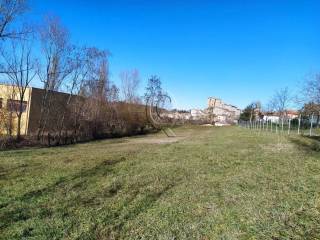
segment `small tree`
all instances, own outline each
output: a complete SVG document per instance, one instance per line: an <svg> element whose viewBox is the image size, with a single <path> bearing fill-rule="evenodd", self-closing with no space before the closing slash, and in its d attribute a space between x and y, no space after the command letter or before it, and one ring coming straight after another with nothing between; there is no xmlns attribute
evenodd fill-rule
<svg viewBox="0 0 320 240"><path fill-rule="evenodd" d="M251 120L252 113L254 110L251 104L247 106L246 107L242 112L240 116L240 120L247 121Z"/></svg>
<svg viewBox="0 0 320 240"><path fill-rule="evenodd" d="M259 101L255 101L255 102L250 103L242 112L240 115L240 120L247 121L254 121L257 117L260 118L261 116L261 103Z"/></svg>
<svg viewBox="0 0 320 240"><path fill-rule="evenodd" d="M145 94L144 96L146 104L150 104L150 101L157 99L163 95L162 85L161 81L159 77L155 75L152 75L148 80L148 81Z"/></svg>
<svg viewBox="0 0 320 240"><path fill-rule="evenodd" d="M277 112L280 115L278 116L282 118L286 117L287 113L287 111L291 103L292 99L291 93L287 87L285 87L275 92L270 102L270 105L273 111Z"/></svg>

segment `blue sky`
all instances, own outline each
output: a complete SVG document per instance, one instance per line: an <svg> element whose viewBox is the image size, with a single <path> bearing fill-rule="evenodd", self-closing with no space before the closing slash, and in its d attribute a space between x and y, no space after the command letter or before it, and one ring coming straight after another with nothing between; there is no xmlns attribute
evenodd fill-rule
<svg viewBox="0 0 320 240"><path fill-rule="evenodd" d="M141 95L148 76L156 74L161 77L164 88L173 96L175 107L186 109L206 107L207 97L216 96L230 103L243 107L253 100L267 101L276 89L288 86L294 92L298 85L306 76L320 70L320 1L212 1L168 1L146 1L120 0L116 1L30 0L31 14L34 21L40 20L47 13L58 15L70 31L73 42L109 50L112 54L110 61L111 80L120 85L119 73L124 70L137 68L142 78Z"/></svg>

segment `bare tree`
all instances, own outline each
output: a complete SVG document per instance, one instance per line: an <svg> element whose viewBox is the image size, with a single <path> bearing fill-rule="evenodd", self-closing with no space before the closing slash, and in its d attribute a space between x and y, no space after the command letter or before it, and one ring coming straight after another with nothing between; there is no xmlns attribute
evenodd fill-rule
<svg viewBox="0 0 320 240"><path fill-rule="evenodd" d="M44 21L44 25L40 27L39 31L42 49L43 54L45 59L44 63L43 70L39 72L39 76L44 85L44 88L50 90L59 90L65 78L69 75L72 70L70 66L70 53L72 50L72 46L70 43L68 30L62 25L60 19L54 16L47 16Z"/></svg>
<svg viewBox="0 0 320 240"><path fill-rule="evenodd" d="M94 47L87 47L82 49L83 54L80 69L81 74L78 83L76 90L77 97L75 102L73 105L72 116L71 114L73 125L74 135L77 135L81 130L91 128L84 123L92 122L96 113L97 113L99 105L97 100L97 98L101 99L104 96L97 97L98 93L97 89L99 85L96 83L99 79L101 65L103 61L107 61L108 52L101 50ZM100 87L100 93L101 95L104 91L101 90L102 87ZM107 70L104 71L106 74Z"/></svg>
<svg viewBox="0 0 320 240"><path fill-rule="evenodd" d="M306 103L311 102L315 104L320 104L320 74L315 74L315 75L309 78L303 82L301 89L301 93L300 93L298 98L300 101L301 102Z"/></svg>
<svg viewBox="0 0 320 240"><path fill-rule="evenodd" d="M147 83L146 91L144 96L146 104L148 104L152 99L156 99L163 95L163 90L161 85L162 85L160 78L157 76L151 76L148 80L148 85Z"/></svg>
<svg viewBox="0 0 320 240"><path fill-rule="evenodd" d="M161 123L163 115L163 111L165 111L170 108L171 108L171 99L167 93L163 91L162 86L162 84L160 78L156 76L152 76L148 79L148 83L147 85L145 94L146 112L146 116L148 120L149 120L153 127L157 128L161 128Z"/></svg>
<svg viewBox="0 0 320 240"><path fill-rule="evenodd" d="M72 73L73 66L71 63L70 52L73 50L69 40L69 34L66 28L62 26L59 17L48 16L45 18L44 25L39 30L42 49L44 60L42 64L39 64L38 72L38 76L43 85L44 92L41 105L41 110L37 135L39 139L46 129L47 122L50 114L52 101L53 91L59 90L68 75Z"/></svg>
<svg viewBox="0 0 320 240"><path fill-rule="evenodd" d="M108 87L107 99L108 97L108 102L111 103L117 103L119 100L119 93L120 91L118 87L113 83L112 82L109 88Z"/></svg>
<svg viewBox="0 0 320 240"><path fill-rule="evenodd" d="M273 111L277 112L280 116L282 118L286 117L287 113L287 111L292 101L292 97L288 87L286 87L276 91L272 98L271 97L270 105L273 110Z"/></svg>
<svg viewBox="0 0 320 240"><path fill-rule="evenodd" d="M79 94L86 97L95 96L97 99L99 94L101 97L105 96L105 92L108 82L108 71L107 66L108 68L107 61L108 54L107 52L94 47L86 48L86 57L85 64L87 71L86 78L83 84L79 90Z"/></svg>
<svg viewBox="0 0 320 240"><path fill-rule="evenodd" d="M96 48L88 48L88 72L87 79L82 87L81 86L80 94L85 97L86 121L90 123L90 130L94 138L98 137L103 134L109 122L111 114L110 113L110 103L114 97L116 97L114 90L110 91L112 86L109 80L108 65L108 52L100 50Z"/></svg>
<svg viewBox="0 0 320 240"><path fill-rule="evenodd" d="M59 138L58 141L59 143L61 140L63 131L67 132L68 130L74 128L70 126L71 117L78 117L76 109L72 109L78 95L81 88L84 84L86 77L88 73L86 48L80 47L73 47L71 52L69 53L70 59L70 74L66 77L63 87L68 94L67 100L61 103L60 109L61 109L57 123L57 133ZM77 107L78 107L81 102L77 102ZM66 122L68 123L66 129ZM76 114L77 116L71 116ZM77 133L74 131L75 135Z"/></svg>
<svg viewBox="0 0 320 240"><path fill-rule="evenodd" d="M17 139L20 140L21 136L21 120L23 112L25 112L26 108L26 104L25 100L26 96L26 92L29 87L31 82L34 78L36 74L36 61L32 54L32 42L28 40L24 39L19 39L11 42L11 47L8 51L1 50L1 56L4 62L1 66L1 68L8 80L12 86L14 95L17 96L17 101L15 98L9 99L8 105L11 111L16 113L17 117Z"/></svg>
<svg viewBox="0 0 320 240"><path fill-rule="evenodd" d="M13 24L27 9L27 1L25 0L1 0L0 3L0 39L3 40L15 38L19 38L23 32L24 33L26 32L25 31L14 29Z"/></svg>
<svg viewBox="0 0 320 240"><path fill-rule="evenodd" d="M98 72L98 79L96 79L90 82L91 86L92 94L90 97L91 109L91 116L90 116L92 124L91 130L92 130L93 137L96 138L103 132L103 121L101 121L103 117L102 117L105 109L103 108L106 106L107 100L107 95L106 95L108 80L107 69L107 65L105 60L103 60L100 64ZM104 120L107 121L107 119Z"/></svg>
<svg viewBox="0 0 320 240"><path fill-rule="evenodd" d="M303 104L302 107L302 112L303 114L311 116L313 113L317 118L317 125L319 128L320 124L320 74L318 73L306 80L303 84L301 88L301 92L297 98L298 99L298 103Z"/></svg>
<svg viewBox="0 0 320 240"><path fill-rule="evenodd" d="M139 97L137 92L139 87L140 81L139 74L138 70L135 69L131 71L124 71L120 73L121 85L122 94L124 98L124 101L128 103L139 103L140 101Z"/></svg>

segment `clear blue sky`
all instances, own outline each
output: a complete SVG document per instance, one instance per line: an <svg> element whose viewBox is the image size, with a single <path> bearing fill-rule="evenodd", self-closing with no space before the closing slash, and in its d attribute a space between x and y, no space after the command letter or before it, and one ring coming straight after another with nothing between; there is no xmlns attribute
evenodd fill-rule
<svg viewBox="0 0 320 240"><path fill-rule="evenodd" d="M140 72L143 83L141 89L141 93L149 75L155 74L161 77L164 87L174 98L177 108L205 108L208 96L217 96L230 103L243 107L253 100L267 101L276 89L287 86L294 90L306 75L318 71L320 67L320 1L280 1L276 0L256 1L173 1L141 1L120 0L116 1L54 0L30 0L32 18L37 21L46 13L58 15L71 32L73 42L108 49L112 54L110 61L111 80L120 85L119 74L122 70L137 68Z"/></svg>

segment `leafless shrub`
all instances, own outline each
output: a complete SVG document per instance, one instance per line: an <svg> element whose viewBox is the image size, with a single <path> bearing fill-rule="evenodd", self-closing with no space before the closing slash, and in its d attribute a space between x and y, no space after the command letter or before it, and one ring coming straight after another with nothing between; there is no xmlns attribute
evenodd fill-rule
<svg viewBox="0 0 320 240"><path fill-rule="evenodd" d="M121 72L120 76L121 82L121 88L123 97L125 102L130 103L141 103L140 97L139 97L137 92L139 87L140 82L139 73L137 69L135 69L131 71L125 71Z"/></svg>

